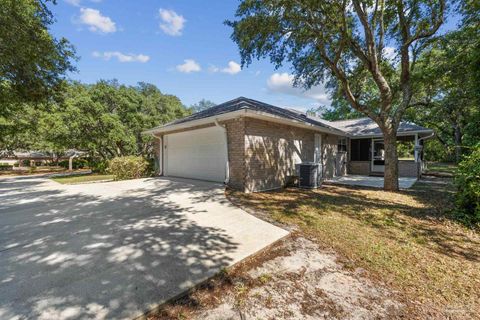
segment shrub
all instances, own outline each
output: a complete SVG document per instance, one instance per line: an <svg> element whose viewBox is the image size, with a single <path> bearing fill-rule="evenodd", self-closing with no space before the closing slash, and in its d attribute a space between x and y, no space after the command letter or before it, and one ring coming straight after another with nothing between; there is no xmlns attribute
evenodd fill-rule
<svg viewBox="0 0 480 320"><path fill-rule="evenodd" d="M465 157L459 164L455 178L455 183L458 189L456 197L457 212L459 213L463 221L474 225L480 223L480 144L478 144L470 155Z"/></svg>
<svg viewBox="0 0 480 320"><path fill-rule="evenodd" d="M80 169L84 168L88 166L88 161L84 159L78 158L74 158L72 162L72 168L75 169ZM69 167L69 160L63 160L57 163L61 167L68 169Z"/></svg>
<svg viewBox="0 0 480 320"><path fill-rule="evenodd" d="M122 180L140 178L146 176L149 164L147 160L142 157L132 156L126 156L124 157L118 157L113 159L109 161L108 166L107 172L114 175L114 180Z"/></svg>

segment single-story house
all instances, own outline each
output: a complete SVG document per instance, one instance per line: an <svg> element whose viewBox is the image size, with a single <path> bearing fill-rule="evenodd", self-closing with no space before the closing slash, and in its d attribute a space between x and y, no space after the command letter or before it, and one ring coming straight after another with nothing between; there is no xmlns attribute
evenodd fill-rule
<svg viewBox="0 0 480 320"><path fill-rule="evenodd" d="M368 118L340 121L329 121L293 110L278 107L247 98L240 97L167 124L145 131L155 137L155 145L159 175L224 182L231 187L249 192L273 189L285 186L295 174L295 164L303 162L315 162L321 164L324 180L347 174L372 175L382 175L384 170L384 147L381 131L374 121ZM422 146L425 139L434 135L432 130L407 122L401 122L398 132L398 140L405 143L399 163L400 176L420 177L422 169Z"/></svg>

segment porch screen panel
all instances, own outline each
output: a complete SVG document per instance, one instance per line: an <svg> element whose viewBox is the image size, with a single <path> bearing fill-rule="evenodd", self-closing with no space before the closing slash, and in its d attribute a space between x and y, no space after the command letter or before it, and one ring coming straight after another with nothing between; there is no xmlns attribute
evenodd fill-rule
<svg viewBox="0 0 480 320"><path fill-rule="evenodd" d="M371 149L371 139L351 139L351 161L368 161L372 158L370 156L371 152L370 147Z"/></svg>

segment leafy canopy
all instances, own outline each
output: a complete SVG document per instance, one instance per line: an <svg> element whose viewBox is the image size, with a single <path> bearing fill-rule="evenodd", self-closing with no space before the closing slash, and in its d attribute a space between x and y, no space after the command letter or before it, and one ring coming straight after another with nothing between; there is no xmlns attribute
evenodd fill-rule
<svg viewBox="0 0 480 320"><path fill-rule="evenodd" d="M64 38L56 39L49 33L49 27L54 21L53 16L47 5L49 1L55 5L55 1L41 0L0 0L0 49L0 101L5 107L5 103L15 101L36 101L49 97L52 90L56 89L64 78L66 72L75 70L72 63L75 58L75 52L71 44Z"/></svg>

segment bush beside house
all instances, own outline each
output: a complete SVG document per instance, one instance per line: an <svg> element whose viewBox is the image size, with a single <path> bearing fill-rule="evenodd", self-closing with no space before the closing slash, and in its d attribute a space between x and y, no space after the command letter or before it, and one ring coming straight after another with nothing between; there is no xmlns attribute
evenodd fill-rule
<svg viewBox="0 0 480 320"><path fill-rule="evenodd" d="M455 179L455 182L458 189L456 197L457 210L463 220L469 224L480 224L480 143L474 149L474 151L461 162L458 167Z"/></svg>
<svg viewBox="0 0 480 320"><path fill-rule="evenodd" d="M119 180L134 179L144 177L148 175L149 162L144 158L140 156L125 156L123 157L117 157L113 159L108 162L108 167L107 172L114 175L114 180Z"/></svg>

